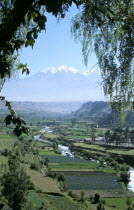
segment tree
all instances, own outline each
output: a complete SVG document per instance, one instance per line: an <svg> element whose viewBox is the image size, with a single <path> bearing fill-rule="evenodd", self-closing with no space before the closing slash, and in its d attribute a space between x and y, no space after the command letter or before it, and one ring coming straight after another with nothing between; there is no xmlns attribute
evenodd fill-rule
<svg viewBox="0 0 134 210"><path fill-rule="evenodd" d="M63 173L59 173L61 174L58 174L58 181L64 182L65 181L65 177Z"/></svg>
<svg viewBox="0 0 134 210"><path fill-rule="evenodd" d="M130 175L127 171L122 171L120 174L120 178L122 182L126 185L129 183Z"/></svg>
<svg viewBox="0 0 134 210"><path fill-rule="evenodd" d="M27 176L25 171L23 167L20 165L19 158L16 154L11 154L8 161L9 171L5 171L1 180L2 186L2 193L6 198L8 201L9 206L13 208L13 210L20 210L26 200L26 196L29 189L33 188L33 185L32 185L29 177Z"/></svg>
<svg viewBox="0 0 134 210"><path fill-rule="evenodd" d="M103 89L106 96L111 100L111 104L112 108L116 110L120 114L127 107L134 109L134 76L133 61L134 41L133 37L134 31L134 27L133 15L134 9L132 0L122 0L124 1L116 0L105 0L103 1L99 0L93 1L89 0L84 2L82 6L82 11L73 19L72 24L72 32L76 39L80 40L82 44L82 49L85 63L87 64L88 56L90 51L93 50L96 54L99 63L97 63L102 71L103 85Z"/></svg>
<svg viewBox="0 0 134 210"><path fill-rule="evenodd" d="M134 108L133 96L134 88L134 81L132 65L133 57L133 45L134 47L133 34L134 30L133 23L133 0L103 0L105 1L98 0L94 1L88 0L89 1L81 0L4 0L0 0L0 52L1 50L0 59L0 90L1 90L6 79L11 77L16 71L22 69L22 74L24 73L29 74L29 70L26 64L18 63L18 52L23 46L27 47L29 46L33 47L38 35L41 31L46 29L46 23L47 19L44 13L48 12L56 17L65 18L65 14L74 3L77 7L81 6L82 10L80 14L76 15L72 22L72 32L76 38L79 38L83 46L83 52L85 63L87 63L89 49L93 49L95 52L98 59L98 63L102 71L103 85L104 93L110 98L112 107L120 112L124 110L124 107L129 106L130 108ZM18 122L16 114L12 108L10 103L5 100L5 97L0 97L0 99L4 101L10 112L9 120L5 122L16 124L15 125L17 129L13 131L19 136L23 132L28 132L23 121Z"/></svg>

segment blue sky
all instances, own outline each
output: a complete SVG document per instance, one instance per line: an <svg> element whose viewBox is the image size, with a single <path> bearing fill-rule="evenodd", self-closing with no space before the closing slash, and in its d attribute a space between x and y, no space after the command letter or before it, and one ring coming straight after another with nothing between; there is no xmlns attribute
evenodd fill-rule
<svg viewBox="0 0 134 210"><path fill-rule="evenodd" d="M92 69L92 67L98 62L94 54L89 56L88 62L88 66L86 67L83 61L82 52L82 47L80 43L75 41L71 34L71 20L73 16L79 12L74 6L73 6L69 12L67 13L65 19L61 18L59 22L56 18L49 14L47 14L46 34L44 31L40 33L38 39L37 39L33 49L31 47L23 48L20 54L20 62L27 65L31 72L29 76L31 76L37 73L46 69L55 69L57 70L64 66L63 71L66 69L69 70L76 69L82 73L86 71L99 69L97 65ZM99 88L100 80L100 71L95 71L88 77L89 81L86 80L87 73L85 76L85 80L82 84L82 77L77 77L77 81L75 81L75 77L71 76L67 86L58 83L60 76L59 74L58 80L55 74L55 80L49 80L50 84L52 81L52 85L49 87L48 81L44 80L43 82L37 80L39 76L35 77L34 84L29 81L27 84L26 80L15 82L8 83L4 86L3 91L3 95L6 95L7 100L24 101L78 101L99 100L103 100L103 95L101 86ZM20 73L19 77L22 79L26 77L24 73L24 76ZM67 81L66 77L65 79L61 80L63 83ZM68 68L64 67L67 66ZM54 68L47 68L52 67Z"/></svg>
<svg viewBox="0 0 134 210"><path fill-rule="evenodd" d="M91 69L93 65L95 65L97 62L96 58L94 54L89 56L88 66L86 67L84 64L82 54L82 49L81 44L74 41L74 37L72 37L71 32L71 18L76 14L79 12L76 8L77 7L73 6L70 11L66 13L66 17L58 22L55 17L49 14L47 14L46 34L43 30L40 34L34 46L33 51L31 47L25 48L23 48L21 53L20 54L20 60L23 64L27 63L30 70L30 75L32 75L40 71L45 69L50 66L57 67L64 65L71 67L75 67L77 69L82 72Z"/></svg>

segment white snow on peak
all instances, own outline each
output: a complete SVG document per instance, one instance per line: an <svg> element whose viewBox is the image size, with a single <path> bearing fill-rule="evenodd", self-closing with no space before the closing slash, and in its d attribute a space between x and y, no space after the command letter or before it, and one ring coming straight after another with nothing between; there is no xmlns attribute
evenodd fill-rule
<svg viewBox="0 0 134 210"><path fill-rule="evenodd" d="M45 73L49 73L50 72L54 74L60 72L67 72L78 73L79 72L76 68L72 67L68 67L64 65L62 65L56 68L57 67L47 67L45 70L39 71Z"/></svg>
<svg viewBox="0 0 134 210"><path fill-rule="evenodd" d="M55 74L59 72L71 72L75 74L80 74L86 76L91 75L89 74L95 73L99 75L100 75L100 70L97 68L93 68L90 70L86 70L88 71L81 72L77 69L73 67L69 67L65 65L62 65L58 67L48 67L44 70L40 71L40 72L45 74L50 73Z"/></svg>

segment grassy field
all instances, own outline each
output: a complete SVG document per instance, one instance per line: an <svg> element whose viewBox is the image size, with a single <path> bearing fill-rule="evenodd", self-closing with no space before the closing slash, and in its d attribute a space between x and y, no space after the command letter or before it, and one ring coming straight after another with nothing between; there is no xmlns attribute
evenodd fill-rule
<svg viewBox="0 0 134 210"><path fill-rule="evenodd" d="M64 210L62 209L67 210L84 210L89 209L85 207L80 205L81 204L77 205L79 204L75 202L69 197L62 195L45 194L43 197L47 199L51 204L51 205L55 206L56 210Z"/></svg>
<svg viewBox="0 0 134 210"><path fill-rule="evenodd" d="M29 210L33 210L42 209L42 205L43 206L50 209L51 210L56 209L51 205L49 205L49 201L46 200L41 196L34 190L30 190L27 196L27 203L28 203L25 208L22 209L24 210L28 209Z"/></svg>
<svg viewBox="0 0 134 210"><path fill-rule="evenodd" d="M4 156L0 156L0 164L7 164L8 159Z"/></svg>
<svg viewBox="0 0 134 210"><path fill-rule="evenodd" d="M108 155L102 151L95 151L95 152L91 150L83 148L85 149L82 150L86 152L87 153L95 155L94 154L104 157L102 156L104 156Z"/></svg>
<svg viewBox="0 0 134 210"><path fill-rule="evenodd" d="M85 192L85 196L86 198L90 198L90 196L94 196L96 192L99 193L102 198L118 198L123 197L121 198L130 197L134 197L134 193L128 190L125 190L124 188L122 189L98 189L82 190L83 191ZM79 196L81 194L81 190L74 190L72 191L75 193Z"/></svg>
<svg viewBox="0 0 134 210"><path fill-rule="evenodd" d="M78 169L81 170L85 170L83 169L87 170L88 169L90 171L95 171L109 173L115 173L115 170L107 166L103 168L98 168L98 164L96 163L89 164L85 163L74 163L76 164L72 163L60 163L56 164L50 163L49 164L52 169L52 170L56 171L57 170L55 169L60 170L58 169L63 170L61 169L66 170L68 169L69 171L74 170L72 171L77 171Z"/></svg>
<svg viewBox="0 0 134 210"><path fill-rule="evenodd" d="M5 139L12 140L16 137L13 137L7 134L2 135L1 133L0 135L0 139Z"/></svg>
<svg viewBox="0 0 134 210"><path fill-rule="evenodd" d="M33 155L32 153L27 153L29 154L25 154L25 156L21 156L21 160L25 163L29 164L29 165L37 161L38 161L38 159L37 155Z"/></svg>
<svg viewBox="0 0 134 210"><path fill-rule="evenodd" d="M31 179L31 180L35 186L37 190L41 190L43 192L51 192L60 193L60 191L57 186L54 180L49 177L46 177L41 173L37 171L29 169L28 165L27 168L27 172Z"/></svg>
<svg viewBox="0 0 134 210"><path fill-rule="evenodd" d="M35 141L32 141L33 146L41 149L43 147L44 148L45 146L45 148L51 147L50 144L43 142L37 141L33 140ZM49 149L50 149L51 148L49 148Z"/></svg>
<svg viewBox="0 0 134 210"><path fill-rule="evenodd" d="M47 139L51 138L49 139L55 139L59 137L59 135L57 134L48 133L44 133L44 137Z"/></svg>
<svg viewBox="0 0 134 210"><path fill-rule="evenodd" d="M79 168L75 169L77 168L56 168L54 168L53 166L52 171L59 172L61 172L61 169L62 169L62 172L70 172L71 171L72 173L72 171L76 172L77 169L77 172L81 171L80 172L82 171L87 172L93 171L93 169Z"/></svg>
<svg viewBox="0 0 134 210"><path fill-rule="evenodd" d="M82 139L89 138L89 136L85 135L78 135L80 136L76 135L68 135L67 138L70 139Z"/></svg>
<svg viewBox="0 0 134 210"><path fill-rule="evenodd" d="M43 156L43 160L44 159L47 157L49 160L49 165L52 169L54 171L64 170L65 171L70 170L68 171L74 170L72 171L82 170L91 171L95 170L93 171L100 171L100 172L102 171L106 173L115 173L115 170L112 168L108 166L106 166L102 168L99 163L85 160L83 159L75 158L64 156Z"/></svg>
<svg viewBox="0 0 134 210"><path fill-rule="evenodd" d="M49 156L60 156L53 151L47 151L41 150L43 151L39 151L39 155L44 156L48 156L49 159Z"/></svg>
<svg viewBox="0 0 134 210"><path fill-rule="evenodd" d="M106 203L106 205L112 209L113 207L113 209L126 210L127 208L127 203L126 205L127 198L105 198L103 199ZM131 203L133 206L134 202L134 197L130 197ZM133 210L134 208L134 207L132 208Z"/></svg>
<svg viewBox="0 0 134 210"><path fill-rule="evenodd" d="M97 165L93 166L95 165L90 165L82 163L74 163L76 164L72 163L61 163L54 165L56 164L49 163L51 164L49 164L53 171L53 169L59 169L61 170L64 169L72 170L73 169L74 171L74 168L77 172L77 169L87 169L92 170L97 167L95 166Z"/></svg>
<svg viewBox="0 0 134 210"><path fill-rule="evenodd" d="M97 204L93 204L93 203L87 200L86 202L87 208L86 206L79 203L74 202L70 197L57 193L38 193L34 190L30 190L27 196L29 205L25 208L22 209L25 210L27 207L27 209L32 210L42 209L44 207L45 209L52 210L63 210L63 206L65 210L84 210L88 209L92 210L96 210L97 206ZM105 198L101 197L101 200L105 201L105 210L125 210L127 207L126 200L127 202L127 197L122 197L124 198L119 197L111 198ZM130 197L131 203L131 207L134 203L134 197ZM78 197L80 197L80 193L78 196L78 190L77 193ZM89 191L85 191L85 195L87 192ZM121 189L120 192L122 192ZM89 197L89 196L90 195L86 196ZM95 190L94 193L95 195ZM92 191L91 189L90 191Z"/></svg>
<svg viewBox="0 0 134 210"><path fill-rule="evenodd" d="M5 134L6 135L0 135L0 151L4 151L2 150L7 149L11 150L14 143L15 143L16 139L17 138L14 138L9 135Z"/></svg>

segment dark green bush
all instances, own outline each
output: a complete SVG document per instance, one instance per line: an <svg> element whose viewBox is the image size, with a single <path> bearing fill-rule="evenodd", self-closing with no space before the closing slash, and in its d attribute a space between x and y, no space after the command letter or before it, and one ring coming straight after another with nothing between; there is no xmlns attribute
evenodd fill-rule
<svg viewBox="0 0 134 210"><path fill-rule="evenodd" d="M98 193L96 193L94 197L94 203L98 203L100 200L100 194Z"/></svg>

